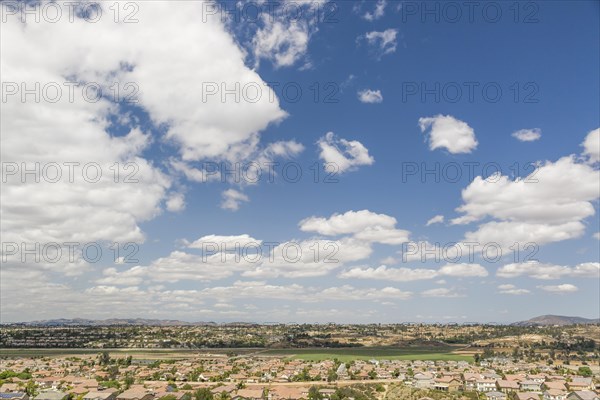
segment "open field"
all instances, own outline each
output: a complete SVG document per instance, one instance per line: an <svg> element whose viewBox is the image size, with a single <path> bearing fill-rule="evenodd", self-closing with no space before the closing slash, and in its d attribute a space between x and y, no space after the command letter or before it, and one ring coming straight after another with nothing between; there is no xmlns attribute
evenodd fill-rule
<svg viewBox="0 0 600 400"><path fill-rule="evenodd" d="M264 349L250 348L227 348L193 349L151 349L135 348L133 349L81 348L10 348L2 348L0 351L0 358L9 357L33 357L37 356L48 357L75 356L94 355L104 351L108 351L111 357L122 357L130 355L135 359L183 359L196 356L223 356L228 353L233 352L239 355L255 353Z"/></svg>
<svg viewBox="0 0 600 400"><path fill-rule="evenodd" d="M261 355L281 355L296 359L317 361L336 358L343 362L360 359L361 360L377 359L400 360L441 360L464 361L473 361L472 356L452 353L452 348L437 348L420 347L416 348L380 347L362 347L358 348L335 348L325 349L321 348L307 349L285 349L269 350L261 353Z"/></svg>
<svg viewBox="0 0 600 400"><path fill-rule="evenodd" d="M211 357L224 356L228 353L234 353L239 356L247 355L275 357L279 356L293 359L310 360L318 361L319 360L336 358L344 362L360 359L365 360L373 359L408 360L439 360L472 361L472 356L454 353L452 347L410 347L406 348L392 347L360 347L358 348L326 348L276 349L242 348L196 349L192 350L186 349L0 349L0 357L33 357L38 356L49 357L94 355L103 351L108 351L111 357L123 357L130 354L134 359L183 359L196 356Z"/></svg>

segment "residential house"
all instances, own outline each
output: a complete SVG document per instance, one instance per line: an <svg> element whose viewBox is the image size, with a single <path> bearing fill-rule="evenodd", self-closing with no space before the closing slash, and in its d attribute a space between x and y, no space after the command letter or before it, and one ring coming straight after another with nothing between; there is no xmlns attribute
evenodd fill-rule
<svg viewBox="0 0 600 400"><path fill-rule="evenodd" d="M562 390L556 389L547 389L543 394L543 400L565 400L567 395L567 392Z"/></svg>
<svg viewBox="0 0 600 400"><path fill-rule="evenodd" d="M594 392L588 390L585 390L581 391L576 391L572 393L571 393L565 398L568 400L600 400L600 397Z"/></svg>
<svg viewBox="0 0 600 400"><path fill-rule="evenodd" d="M556 390L567 391L567 389L564 381L550 381L548 382L544 382L544 387L549 390L552 389Z"/></svg>
<svg viewBox="0 0 600 400"><path fill-rule="evenodd" d="M506 400L507 398L506 394L502 392L496 391L491 391L486 393L485 392L486 400Z"/></svg>
<svg viewBox="0 0 600 400"><path fill-rule="evenodd" d="M496 383L497 390L506 393L515 392L519 390L520 386L518 382L517 381L503 380L497 380Z"/></svg>
<svg viewBox="0 0 600 400"><path fill-rule="evenodd" d="M434 376L428 373L418 373L413 376L414 382L414 386L415 388L426 389L432 388L434 384Z"/></svg>
<svg viewBox="0 0 600 400"><path fill-rule="evenodd" d="M297 387L283 386L276 386L271 389L270 394L272 397L272 399L283 400L298 400L304 397L301 388Z"/></svg>
<svg viewBox="0 0 600 400"><path fill-rule="evenodd" d="M0 393L0 400L29 400L29 396L24 392L18 392L14 391L16 392L4 392Z"/></svg>
<svg viewBox="0 0 600 400"><path fill-rule="evenodd" d="M495 379L491 379L481 378L483 379L478 379L476 382L476 390L480 392L485 392L496 391L496 381Z"/></svg>
<svg viewBox="0 0 600 400"><path fill-rule="evenodd" d="M60 391L45 391L37 395L34 399L37 400L62 400L66 399L67 395L67 393Z"/></svg>
<svg viewBox="0 0 600 400"><path fill-rule="evenodd" d="M232 395L232 400L240 399L255 400L261 400L263 396L263 390L261 389L241 389L237 391L237 392L233 397Z"/></svg>
<svg viewBox="0 0 600 400"><path fill-rule="evenodd" d="M83 396L82 400L116 400L116 393L111 391L91 391L89 392Z"/></svg>
<svg viewBox="0 0 600 400"><path fill-rule="evenodd" d="M536 381L530 380L520 381L520 390L525 391L541 391L541 383Z"/></svg>
<svg viewBox="0 0 600 400"><path fill-rule="evenodd" d="M540 400L540 399L539 395L534 393L519 392L517 393L516 394L516 400Z"/></svg>
<svg viewBox="0 0 600 400"><path fill-rule="evenodd" d="M4 384L0 386L0 393L18 392L19 390L19 385L16 383L4 383Z"/></svg>
<svg viewBox="0 0 600 400"><path fill-rule="evenodd" d="M569 390L573 391L592 390L594 389L592 378L576 377L574 377L571 382L567 383Z"/></svg>
<svg viewBox="0 0 600 400"><path fill-rule="evenodd" d="M125 391L118 395L116 400L154 400L154 394L148 391L142 387L136 387Z"/></svg>
<svg viewBox="0 0 600 400"><path fill-rule="evenodd" d="M451 376L446 376L439 378L435 378L434 383L434 389L437 390L447 392L455 392L459 391L462 387L462 382L459 380Z"/></svg>
<svg viewBox="0 0 600 400"><path fill-rule="evenodd" d="M464 376L464 385L465 391L472 391L476 389L476 384L477 380L481 378L481 375L473 373L464 373L463 378Z"/></svg>

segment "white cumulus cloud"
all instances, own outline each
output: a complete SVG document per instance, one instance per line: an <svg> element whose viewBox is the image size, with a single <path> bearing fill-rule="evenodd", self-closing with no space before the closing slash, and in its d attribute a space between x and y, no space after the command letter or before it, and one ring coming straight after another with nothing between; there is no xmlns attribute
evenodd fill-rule
<svg viewBox="0 0 600 400"><path fill-rule="evenodd" d="M516 131L512 133L512 136L520 141L525 142L530 142L535 141L541 138L541 129L537 128L532 128L534 129L523 129Z"/></svg>
<svg viewBox="0 0 600 400"><path fill-rule="evenodd" d="M558 294L571 293L578 291L577 287L571 284L560 284L560 285L538 286L538 288L542 289L542 290Z"/></svg>
<svg viewBox="0 0 600 400"><path fill-rule="evenodd" d="M483 243L495 242L507 247L518 241L522 246L530 242L539 245L579 237L585 232L584 220L595 214L593 202L600 197L598 182L600 178L600 171L587 164L579 162L573 157L564 157L555 162L539 163L537 169L525 178L510 179L509 177L498 174L488 178L476 177L470 185L462 191L463 205L456 209L465 215L452 220L452 224L463 224L481 220L486 217L493 217L492 221L483 223L476 231L466 232L465 241Z"/></svg>
<svg viewBox="0 0 600 400"><path fill-rule="evenodd" d="M440 148L444 148L453 154L470 153L477 147L478 143L475 136L474 130L466 123L457 119L450 115L437 115L433 117L424 117L419 119L419 125L422 132L427 132L430 150L435 150Z"/></svg>
<svg viewBox="0 0 600 400"><path fill-rule="evenodd" d="M522 289L518 288L515 285L509 284L498 285L499 293L503 294L516 295L530 294L530 291L526 289Z"/></svg>
<svg viewBox="0 0 600 400"><path fill-rule="evenodd" d="M333 132L328 132L324 137L320 138L317 143L320 149L319 157L326 163L331 163L337 166L337 172L342 173L346 171L351 171L360 166L367 165L372 165L374 162L374 158L370 156L368 150L363 144L356 140L352 141L337 137Z"/></svg>
<svg viewBox="0 0 600 400"><path fill-rule="evenodd" d="M584 148L583 154L586 155L591 163L595 163L600 161L600 128L598 128L588 133L582 145Z"/></svg>
<svg viewBox="0 0 600 400"><path fill-rule="evenodd" d="M445 218L443 215L436 215L427 221L426 226L429 226L433 224L442 223L444 222Z"/></svg>
<svg viewBox="0 0 600 400"><path fill-rule="evenodd" d="M366 33L364 37L369 45L374 48L379 58L384 55L390 54L395 52L397 47L397 38L398 30L390 28L383 31L373 31Z"/></svg>
<svg viewBox="0 0 600 400"><path fill-rule="evenodd" d="M536 279L545 280L552 280L567 277L578 278L576 277L587 278L600 277L600 263L594 262L581 263L573 267L552 264L542 263L538 261L527 261L529 262L507 264L499 268L497 272L497 277L508 278L512 278L521 276L525 276Z"/></svg>
<svg viewBox="0 0 600 400"><path fill-rule="evenodd" d="M373 21L382 18L385 14L385 9L387 4L386 0L378 0L375 5L375 10L374 8L373 12L368 11L363 14L363 18L368 21Z"/></svg>
<svg viewBox="0 0 600 400"><path fill-rule="evenodd" d="M232 211L237 211L240 207L241 203L250 201L249 200L248 196L241 192L237 190L233 189L226 189L222 194L222 199L221 208Z"/></svg>
<svg viewBox="0 0 600 400"><path fill-rule="evenodd" d="M358 96L359 100L363 103L382 103L383 101L383 97L380 90L374 90L366 89L358 92Z"/></svg>

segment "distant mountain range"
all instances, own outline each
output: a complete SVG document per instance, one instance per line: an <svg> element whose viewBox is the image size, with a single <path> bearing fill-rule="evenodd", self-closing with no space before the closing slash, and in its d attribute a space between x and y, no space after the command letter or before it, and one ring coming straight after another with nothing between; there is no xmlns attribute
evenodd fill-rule
<svg viewBox="0 0 600 400"><path fill-rule="evenodd" d="M555 325L562 326L578 324L596 324L600 323L600 319L590 319L579 317L564 316L550 315L543 315L524 321L514 323L511 325L520 326L553 326Z"/></svg>
<svg viewBox="0 0 600 400"><path fill-rule="evenodd" d="M55 319L35 321L19 323L19 325L30 326L109 326L113 325L128 326L213 326L220 325L225 326L256 325L255 323L241 322L224 323L220 324L213 322L188 322L176 320L146 319L142 318L128 319L119 319L115 318L111 319L98 320L75 318L73 319ZM600 319L590 319L579 317L548 315L543 315L524 321L512 323L513 326L550 326L557 325L562 326L578 324L600 324Z"/></svg>
<svg viewBox="0 0 600 400"><path fill-rule="evenodd" d="M192 323L183 321L175 320L143 319L144 318L126 319L111 319L97 320L77 318L73 319L57 319L34 321L21 323L22 325L31 326L108 326L112 325L141 326L189 326L212 325L217 325L213 322L198 322Z"/></svg>

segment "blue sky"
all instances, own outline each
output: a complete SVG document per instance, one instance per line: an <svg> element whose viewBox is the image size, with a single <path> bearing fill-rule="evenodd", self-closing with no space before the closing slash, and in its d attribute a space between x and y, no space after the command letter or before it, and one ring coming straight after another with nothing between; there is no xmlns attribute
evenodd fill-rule
<svg viewBox="0 0 600 400"><path fill-rule="evenodd" d="M99 103L83 99L35 102L12 95L2 102L3 179L9 163L98 162L107 177L111 163L138 165L138 183L34 182L20 174L10 175L2 190L3 249L2 288L2 321L73 317L99 318L120 317L173 318L194 321L404 322L408 321L511 322L547 313L599 317L600 242L598 237L600 66L600 5L596 2L481 2L471 20L463 3L378 1L352 2L283 2L270 11L265 3L139 2L134 10L138 22L128 25L106 8L100 21L19 22L11 9L2 25L3 82L32 85L75 77L78 82L97 82L105 91ZM277 262L250 263L231 261L206 263L199 243L249 242L259 243L267 259L266 242L301 243L306 253L311 245L334 245L340 258L334 264L321 259L290 263L273 250ZM105 250L101 260L22 261L22 244L67 242L95 243ZM255 183L197 179L206 165L260 163L263 173L268 162L278 162L272 183L264 178ZM429 246L477 242L474 259L403 259L402 252L424 242ZM219 96L222 84L256 84L264 90L258 102ZM140 99L134 106L106 95L114 83L135 83ZM111 243L139 245L136 262L115 262ZM262 10L258 23L243 13L221 19L221 10ZM502 249L504 257L491 262L480 255L482 246ZM282 172L284 164L302 170L302 177L295 182ZM334 182L325 182L324 165L335 166ZM453 6L460 6L461 16L453 23ZM437 168L440 173L421 176L421 170ZM451 175L458 167L463 177L453 180ZM21 243L18 250L6 248L6 243ZM208 84L220 91L207 96ZM300 10L302 17L293 19L291 10ZM509 246L518 241L518 256ZM501 176L483 181L497 170ZM268 101L268 83L275 97Z"/></svg>

